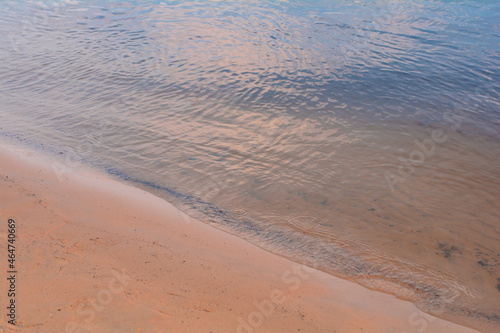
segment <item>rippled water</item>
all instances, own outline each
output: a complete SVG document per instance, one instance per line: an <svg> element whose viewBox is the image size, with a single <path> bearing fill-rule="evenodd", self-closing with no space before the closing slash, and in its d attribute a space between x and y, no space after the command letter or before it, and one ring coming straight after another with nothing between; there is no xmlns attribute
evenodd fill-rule
<svg viewBox="0 0 500 333"><path fill-rule="evenodd" d="M102 1L0 2L0 134L55 153L62 153L66 162L53 164L58 175L89 163L159 195L202 220L247 239L271 251L329 272L413 301L427 311L485 330L500 326L500 74L500 5L493 1L378 1L206 1L128 2Z"/></svg>

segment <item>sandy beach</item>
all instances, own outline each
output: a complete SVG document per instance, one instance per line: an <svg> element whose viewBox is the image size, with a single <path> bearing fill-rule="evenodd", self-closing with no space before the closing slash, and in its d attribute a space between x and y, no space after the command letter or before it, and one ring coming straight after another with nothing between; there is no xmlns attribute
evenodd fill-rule
<svg viewBox="0 0 500 333"><path fill-rule="evenodd" d="M5 148L0 148L0 218L3 226L0 230L2 271L7 276L7 258L8 220L15 223L15 275L13 281L16 297L6 297L12 285L3 277L0 287L3 312L13 298L15 303L15 326L8 323L9 316L2 315L0 331L5 332L310 332L478 332L423 313L411 303L326 274L271 254L247 242L186 216L164 200L96 173L65 173L59 179L49 163Z"/></svg>

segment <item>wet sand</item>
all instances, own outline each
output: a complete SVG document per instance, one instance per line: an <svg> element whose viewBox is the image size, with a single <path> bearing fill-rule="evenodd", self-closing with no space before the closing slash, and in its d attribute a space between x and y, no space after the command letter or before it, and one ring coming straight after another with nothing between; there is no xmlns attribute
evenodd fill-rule
<svg viewBox="0 0 500 333"><path fill-rule="evenodd" d="M7 220L13 219L16 225L15 260L16 278L16 326L9 325L4 314L0 323L1 332L342 332L478 332L474 330L422 313L414 304L298 264L269 253L247 242L187 216L162 199L143 191L90 172L56 174L49 162L2 148L0 154L0 238L7 240ZM0 248L4 274L7 270L7 244L2 240ZM3 310L7 305L7 282L3 279L0 289Z"/></svg>

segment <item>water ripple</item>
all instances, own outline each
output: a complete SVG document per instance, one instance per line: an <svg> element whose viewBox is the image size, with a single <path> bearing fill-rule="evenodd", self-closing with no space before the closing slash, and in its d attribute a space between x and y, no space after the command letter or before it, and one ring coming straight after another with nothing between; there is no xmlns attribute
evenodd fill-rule
<svg viewBox="0 0 500 333"><path fill-rule="evenodd" d="M413 300L429 311L448 306L447 315L469 315L472 308L480 318L498 318L497 278L500 274L498 211L494 200L499 197L500 77L498 6L497 2L389 1L304 2L222 1L120 2L95 0L83 3L58 1L43 3L6 1L0 2L0 133L63 153L67 166L76 169L81 161L93 164L164 197L197 217L248 239L269 250L369 286ZM443 140L431 141L436 130Z"/></svg>

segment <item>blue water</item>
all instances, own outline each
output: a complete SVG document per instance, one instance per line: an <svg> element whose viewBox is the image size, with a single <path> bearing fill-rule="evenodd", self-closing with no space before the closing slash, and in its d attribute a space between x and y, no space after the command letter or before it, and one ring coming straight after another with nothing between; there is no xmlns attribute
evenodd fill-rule
<svg viewBox="0 0 500 333"><path fill-rule="evenodd" d="M63 158L53 169L60 175L89 164L158 195L205 222L249 240L273 252L374 288L414 301L422 309L471 325L499 325L500 231L498 201L500 194L500 4L495 1L379 1L154 1L138 2L96 1L0 2L0 135L6 140L17 140Z"/></svg>

